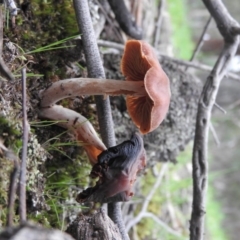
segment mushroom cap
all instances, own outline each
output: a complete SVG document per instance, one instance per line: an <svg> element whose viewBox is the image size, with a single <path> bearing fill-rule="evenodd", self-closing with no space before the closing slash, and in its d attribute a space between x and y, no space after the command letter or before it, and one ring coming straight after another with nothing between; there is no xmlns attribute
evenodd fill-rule
<svg viewBox="0 0 240 240"><path fill-rule="evenodd" d="M164 119L168 111L170 102L170 98L171 96L169 79L163 70L153 49L149 44L143 41L137 40L129 40L126 44L123 56L121 65L122 71L126 78L126 81L144 81L145 89L148 95L140 97L127 96L126 101L128 112L136 126L139 128L141 133L145 134L150 132L157 128Z"/></svg>
<svg viewBox="0 0 240 240"><path fill-rule="evenodd" d="M81 203L84 202L109 202L128 201L133 195L132 189L133 185L136 180L138 172L144 169L146 162L146 156L144 148L144 144L142 138L138 132L132 135L130 140L125 141L117 146L111 147L101 153L98 157L98 162L93 167L91 173L91 177L95 178L98 177L99 179L94 187L91 187L85 190L77 196L77 201Z"/></svg>

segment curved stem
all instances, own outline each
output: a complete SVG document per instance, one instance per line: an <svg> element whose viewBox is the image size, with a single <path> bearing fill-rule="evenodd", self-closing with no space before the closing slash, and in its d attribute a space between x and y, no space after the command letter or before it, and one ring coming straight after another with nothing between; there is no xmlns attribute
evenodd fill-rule
<svg viewBox="0 0 240 240"><path fill-rule="evenodd" d="M85 78L74 78L72 79L68 79L59 81L52 84L51 86L41 93L41 107L47 107L51 106L60 100L66 98L71 97L75 97L81 95L117 95L126 94L134 96L142 96L146 95L146 91L144 87L144 81L126 81L105 79Z"/></svg>
<svg viewBox="0 0 240 240"><path fill-rule="evenodd" d="M97 134L95 130L89 121L84 117L80 114L72 110L63 107L59 105L55 105L49 108L42 108L39 114L41 117L56 120L58 125L67 129L71 132L75 134L78 141L80 141L84 143L83 147L86 151L88 156L91 163L91 164L95 164L97 161L97 156L104 150L106 150L106 147L100 139Z"/></svg>

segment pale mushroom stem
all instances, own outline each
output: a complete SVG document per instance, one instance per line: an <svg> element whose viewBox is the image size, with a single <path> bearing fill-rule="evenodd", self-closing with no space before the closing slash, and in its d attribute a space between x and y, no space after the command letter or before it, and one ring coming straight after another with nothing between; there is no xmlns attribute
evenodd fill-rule
<svg viewBox="0 0 240 240"><path fill-rule="evenodd" d="M144 85L144 81L126 81L107 79L75 78L70 79L61 80L54 83L47 89L40 93L41 101L41 107L48 107L53 105L60 100L69 97L74 97L82 95L121 95L142 96L146 96L146 91Z"/></svg>
<svg viewBox="0 0 240 240"><path fill-rule="evenodd" d="M48 108L42 108L39 113L40 117L49 119L56 120L58 125L67 129L76 136L76 139L84 144L83 147L87 153L87 154L92 165L96 164L97 160L97 156L103 151L107 149L103 143L98 136L95 130L89 121L84 117L80 114L72 110L63 107L59 105L55 105Z"/></svg>

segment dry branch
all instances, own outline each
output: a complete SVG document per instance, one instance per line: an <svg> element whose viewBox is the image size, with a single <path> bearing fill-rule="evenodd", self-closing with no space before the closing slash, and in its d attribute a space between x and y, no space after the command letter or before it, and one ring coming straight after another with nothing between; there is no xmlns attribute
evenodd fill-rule
<svg viewBox="0 0 240 240"><path fill-rule="evenodd" d="M154 39L153 44L154 48L157 48L159 43L160 33L162 25L163 19L163 15L166 3L166 0L161 0L159 4L158 11L158 17L155 29Z"/></svg>
<svg viewBox="0 0 240 240"><path fill-rule="evenodd" d="M19 208L20 212L20 222L23 223L26 221L26 172L27 152L27 148L28 140L29 128L27 120L26 100L26 70L25 67L22 71L22 101L23 121L23 140L22 155L20 171L19 191L19 200L20 204Z"/></svg>
<svg viewBox="0 0 240 240"><path fill-rule="evenodd" d="M176 64L201 70L208 72L211 72L212 68L213 67L200 63L192 61L194 62L192 62L184 60L177 59L163 54L161 54L158 52L157 51L158 56L161 60L166 61L164 60L171 62L176 63ZM98 42L97 40L99 46L100 46L117 49L117 50L122 51L124 50L124 45L122 44L117 43L109 41L107 41L99 39ZM227 75L225 76L233 80L240 81L240 79L239 75L229 72L225 74ZM236 32L237 34L237 29Z"/></svg>
<svg viewBox="0 0 240 240"><path fill-rule="evenodd" d="M83 42L83 46L86 58L86 61L88 72L89 77L96 78L105 78L105 74L97 44L93 28L91 19L87 0L74 0L73 2L79 28ZM107 147L110 147L116 145L116 142L114 133L113 122L111 113L110 102L108 97L104 99L102 96L95 97L97 108L97 112L100 129L101 136L103 141ZM110 217L118 226L123 239L124 240L128 240L129 238L124 225L122 217L120 203L113 203L108 205L108 213Z"/></svg>
<svg viewBox="0 0 240 240"><path fill-rule="evenodd" d="M14 76L13 75L8 68L5 63L2 57L3 41L3 13L2 11L3 7L1 3L0 4L0 72L3 76L9 80L13 81L14 80Z"/></svg>
<svg viewBox="0 0 240 240"><path fill-rule="evenodd" d="M128 10L123 0L117 0L119 1L112 0L108 0L110 6L115 15L115 17L121 28L126 34L132 38L137 39L142 39L142 29L139 28L136 23L133 19L133 17L129 11Z"/></svg>
<svg viewBox="0 0 240 240"><path fill-rule="evenodd" d="M19 164L17 159L14 159L14 166L10 176L10 180L8 194L8 208L7 221L6 226L9 227L13 225L14 208L15 198L17 186L17 180L19 172Z"/></svg>
<svg viewBox="0 0 240 240"><path fill-rule="evenodd" d="M208 175L207 147L208 137L208 132L210 123L211 113L221 81L227 72L228 65L235 54L239 43L239 38L237 35L239 32L239 25L231 16L221 1L222 0L203 0L206 7L215 21L220 32L224 40L224 47L213 69L208 77L199 100L197 117L192 161L193 167L193 206L190 224L190 240L202 240L204 236L204 221L206 198Z"/></svg>
<svg viewBox="0 0 240 240"><path fill-rule="evenodd" d="M201 35L195 49L194 50L194 51L190 59L190 62L192 62L195 58L200 50L203 44L205 35L211 22L212 18L212 16L210 16L206 24L205 25L205 26ZM189 67L186 67L186 71L187 69Z"/></svg>

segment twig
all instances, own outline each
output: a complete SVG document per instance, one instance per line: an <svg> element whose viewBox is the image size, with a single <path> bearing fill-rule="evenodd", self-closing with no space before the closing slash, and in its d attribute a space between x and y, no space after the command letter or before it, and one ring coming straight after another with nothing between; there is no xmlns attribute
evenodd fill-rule
<svg viewBox="0 0 240 240"><path fill-rule="evenodd" d="M19 193L20 209L20 220L23 224L26 220L26 171L27 151L28 138L29 130L29 126L27 120L26 98L26 70L24 67L22 70L22 97L23 117L23 140L22 155L20 173L20 183Z"/></svg>
<svg viewBox="0 0 240 240"><path fill-rule="evenodd" d="M216 144L217 144L218 147L220 145L220 141L214 127L213 126L213 125L210 121L209 126L209 128L212 133L214 139Z"/></svg>
<svg viewBox="0 0 240 240"><path fill-rule="evenodd" d="M0 2L0 55L2 58L3 44L3 6Z"/></svg>
<svg viewBox="0 0 240 240"><path fill-rule="evenodd" d="M17 156L10 150L4 146L4 145L0 139L0 152L3 153L4 157L14 162L14 166L10 176L10 180L8 192L8 200L7 215L6 226L9 227L13 225L14 206L16 192L17 186L17 181L19 170L19 165Z"/></svg>
<svg viewBox="0 0 240 240"><path fill-rule="evenodd" d="M121 28L127 35L135 39L142 39L142 29L141 29L138 27L133 19L133 17L126 7L124 0L117 0L119 1L113 0L108 0L110 6L115 15L115 17Z"/></svg>
<svg viewBox="0 0 240 240"><path fill-rule="evenodd" d="M124 45L122 44L113 42L100 39L98 39L97 42L98 45L103 47L114 48L119 50L122 51L124 50Z"/></svg>
<svg viewBox="0 0 240 240"><path fill-rule="evenodd" d="M142 207L140 211L137 216L128 223L126 227L127 231L128 231L139 222L140 222L143 217L144 213L148 212L147 211L148 206L150 202L151 201L154 194L161 183L164 175L168 167L168 163L164 163L159 173L154 185L153 186L147 196L142 205Z"/></svg>
<svg viewBox="0 0 240 240"><path fill-rule="evenodd" d="M13 75L8 68L3 60L2 56L3 44L3 18L2 9L3 7L1 3L0 6L0 72L3 76L9 80L14 80L14 76Z"/></svg>
<svg viewBox="0 0 240 240"><path fill-rule="evenodd" d="M210 72L212 71L212 67L204 64L193 62L191 62L183 60L176 59L165 55L159 55L159 57L163 60L165 60L176 63L177 64L190 67L197 69L207 71L205 72ZM224 75L227 77L233 80L240 82L240 78L239 75L232 73L228 72Z"/></svg>
<svg viewBox="0 0 240 240"><path fill-rule="evenodd" d="M105 75L103 65L102 67L102 62L96 41L88 6L88 2L85 0L82 1L76 0L74 2L74 6L80 31L81 31L81 35L83 43L83 46L86 58L86 62L88 71L88 76L91 78L101 78L105 79ZM116 142L114 132L113 123L109 99L108 97L104 99L102 96L94 98L96 99L98 117L100 128L101 136L106 146L109 147L116 145Z"/></svg>
<svg viewBox="0 0 240 240"><path fill-rule="evenodd" d="M215 107L219 109L219 110L225 114L228 112L220 106L220 105L215 102L214 105Z"/></svg>
<svg viewBox="0 0 240 240"><path fill-rule="evenodd" d="M227 71L228 66L232 58L235 54L239 43L239 38L236 31L234 32L233 28L239 28L239 24L233 19L223 4L221 0L203 0L206 7L215 21L220 32L224 39L224 47L213 69L208 77L199 100L195 134L192 162L193 166L193 170L192 174L193 178L193 198L192 211L190 223L190 240L202 240L204 236L204 221L206 198L208 175L208 163L207 159L208 143L208 135L211 113L221 81Z"/></svg>
<svg viewBox="0 0 240 240"><path fill-rule="evenodd" d="M203 64L194 62L190 62L185 60L182 60L170 57L166 55L160 54L158 52L158 55L161 60L165 60L171 62L176 63L176 64L185 66L190 67L208 72L211 72L212 68L213 67ZM115 48L121 51L125 50L124 49L124 45L117 43L109 41L101 40L99 40L97 41L99 46L107 47L111 48ZM230 77L229 78L240 82L240 78L239 75L232 73L227 72L226 77Z"/></svg>
<svg viewBox="0 0 240 240"><path fill-rule="evenodd" d="M170 227L155 215L153 213L149 212L145 212L142 214L142 218L150 218L154 220L157 224L161 226L168 232L174 236L175 236L182 239L182 236L176 231Z"/></svg>
<svg viewBox="0 0 240 240"><path fill-rule="evenodd" d="M200 50L203 44L205 35L211 22L212 18L211 14L206 24L200 37L195 49L194 50L193 54L190 59L190 63L191 62L193 61ZM188 67L186 67L185 69L186 71Z"/></svg>
<svg viewBox="0 0 240 240"><path fill-rule="evenodd" d="M232 103L228 106L228 109L232 110L233 109L237 107L239 104L240 106L240 99L238 99L238 100Z"/></svg>
<svg viewBox="0 0 240 240"><path fill-rule="evenodd" d="M14 207L15 197L17 185L17 180L19 172L19 164L17 158L14 158L14 166L10 176L10 181L8 195L8 210L7 221L6 225L9 227L13 225L13 219Z"/></svg>
<svg viewBox="0 0 240 240"><path fill-rule="evenodd" d="M107 10L106 10L102 4L105 4L106 6L107 0L106 1L106 3L101 2L98 0L97 1L100 9L104 15L104 18L105 16L107 22L112 30L115 34L119 41L122 42L123 40L121 32L120 32L121 30L116 28L116 25L118 28L118 25L116 24L114 24L113 20L108 16L109 14ZM109 9L110 11L110 7L109 5Z"/></svg>
<svg viewBox="0 0 240 240"><path fill-rule="evenodd" d="M158 19L156 25L154 37L154 41L153 45L157 50L159 42L160 34L162 23L163 17L163 13L165 6L165 0L161 0L159 4L158 15Z"/></svg>
<svg viewBox="0 0 240 240"><path fill-rule="evenodd" d="M133 0L135 1L131 1L130 6L131 4L130 9L131 9L130 11L133 16L134 16L136 24L138 25L136 26L142 27L142 22L143 4L142 0Z"/></svg>
<svg viewBox="0 0 240 240"><path fill-rule="evenodd" d="M79 28L81 32L82 36L83 46L86 58L88 73L89 77L98 78L105 78L105 75L101 60L100 55L95 37L91 19L87 0L74 0L73 2ZM109 147L116 145L115 137L112 118L109 98L107 96L105 99L101 96L97 96L99 97L95 97L97 108L98 119L99 123L101 136L106 146ZM118 227L120 231L123 240L129 240L129 237L126 231L123 221L121 212L120 203L113 203L109 205L109 211L108 213L110 217Z"/></svg>

